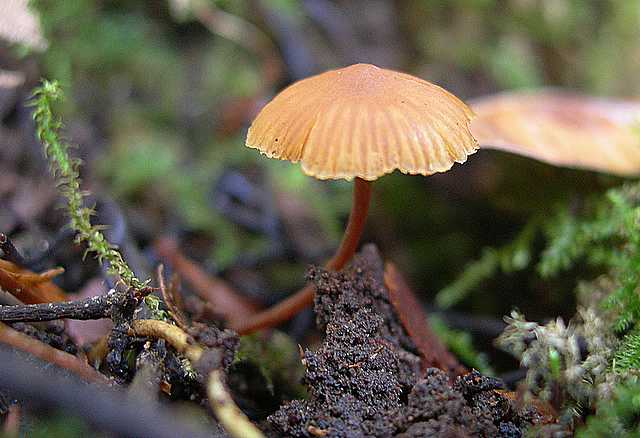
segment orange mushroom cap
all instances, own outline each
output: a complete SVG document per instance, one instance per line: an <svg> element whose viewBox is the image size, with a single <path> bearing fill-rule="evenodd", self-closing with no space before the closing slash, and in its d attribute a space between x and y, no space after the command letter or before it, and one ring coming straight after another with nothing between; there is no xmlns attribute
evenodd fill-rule
<svg viewBox="0 0 640 438"><path fill-rule="evenodd" d="M381 68L367 64L356 64L345 68L330 71L296 82L281 92L261 110L249 129L246 145L270 157L301 163L303 172L320 179L351 179L357 177L370 181L398 169L403 173L428 175L449 170L455 162L461 163L479 148L469 129L473 113L462 101L440 87L410 75Z"/></svg>

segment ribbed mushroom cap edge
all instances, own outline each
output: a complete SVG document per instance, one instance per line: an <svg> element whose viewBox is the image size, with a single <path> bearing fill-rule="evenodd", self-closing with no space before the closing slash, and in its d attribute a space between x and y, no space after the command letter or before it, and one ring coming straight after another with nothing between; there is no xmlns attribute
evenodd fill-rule
<svg viewBox="0 0 640 438"><path fill-rule="evenodd" d="M397 169L404 173L428 175L449 170L456 163L462 163L479 148L468 127L474 113L461 100L440 87L410 75L365 64L357 64L342 69L329 71L297 82L282 91L260 111L248 131L246 146L257 149L267 157L301 163L302 171L319 179L352 179L356 177L368 180L374 180Z"/></svg>

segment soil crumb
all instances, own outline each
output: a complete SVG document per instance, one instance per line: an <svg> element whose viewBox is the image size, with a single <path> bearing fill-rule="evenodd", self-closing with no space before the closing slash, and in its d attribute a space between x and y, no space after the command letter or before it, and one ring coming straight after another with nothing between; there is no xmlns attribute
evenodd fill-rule
<svg viewBox="0 0 640 438"><path fill-rule="evenodd" d="M383 278L383 263L375 247L368 244L347 270L337 273L317 268L311 268L307 276L317 287L315 306L318 326L326 332L325 340L316 351L304 351L303 362L306 368L304 382L309 392L308 399L290 401L268 418L268 434L274 437L504 437L514 438L524 436L527 428L540 420L534 411L518 408L514 402L500 392L501 381L483 376L475 371L459 377L453 383L445 372L432 368L420 373L420 360L413 343L404 330L389 301Z"/></svg>

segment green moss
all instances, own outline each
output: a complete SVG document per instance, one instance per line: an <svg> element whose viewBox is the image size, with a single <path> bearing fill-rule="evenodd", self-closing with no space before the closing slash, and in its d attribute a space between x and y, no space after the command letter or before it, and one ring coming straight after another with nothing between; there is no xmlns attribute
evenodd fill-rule
<svg viewBox="0 0 640 438"><path fill-rule="evenodd" d="M439 307L446 308L451 307L460 302L484 281L494 276L499 271L507 273L524 269L529 265L531 258L531 248L533 240L539 227L539 219L533 218L512 242L500 248L485 248L479 258L468 264L456 280L438 292L436 296L436 303Z"/></svg>
<svg viewBox="0 0 640 438"><path fill-rule="evenodd" d="M586 425L578 429L575 436L579 438L635 438L640 436L640 384L636 377L621 383L615 387L613 398L607 401L603 400L599 403L597 413L587 419Z"/></svg>
<svg viewBox="0 0 640 438"><path fill-rule="evenodd" d="M289 395L298 398L305 397L306 391L301 382L304 371L301 362L299 347L294 343L290 337L283 333L276 331L270 335L267 343L258 334L240 337L240 344L235 357L235 362L249 362L259 369L267 383L269 391L273 393L275 385L287 386Z"/></svg>
<svg viewBox="0 0 640 438"><path fill-rule="evenodd" d="M43 146L45 154L50 161L51 171L57 181L61 194L67 199L67 211L70 218L71 227L77 232L76 240L87 244L87 252L95 254L100 263L107 262L109 274L119 277L129 287L139 290L145 287L146 283L139 280L124 260L121 254L115 246L109 243L101 231L101 226L91 224L92 209L84 206L83 198L87 193L82 191L79 175L80 160L71 158L69 154L69 145L61 140L60 133L62 122L60 118L53 113L53 105L63 99L63 93L57 82L43 81L41 86L36 89L33 96L32 105L35 107L33 117L36 123L37 134Z"/></svg>

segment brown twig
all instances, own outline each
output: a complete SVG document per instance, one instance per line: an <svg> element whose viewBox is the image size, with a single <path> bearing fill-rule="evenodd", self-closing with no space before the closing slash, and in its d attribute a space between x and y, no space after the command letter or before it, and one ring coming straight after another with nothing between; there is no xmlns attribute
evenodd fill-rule
<svg viewBox="0 0 640 438"><path fill-rule="evenodd" d="M423 371L432 367L440 368L453 376L464 374L467 370L446 348L432 330L422 306L395 265L387 261L385 268L384 279L389 295L390 300L404 327L416 346L421 356L421 367Z"/></svg>
<svg viewBox="0 0 640 438"><path fill-rule="evenodd" d="M40 359L68 370L88 381L104 384L108 384L111 382L102 374L77 357L65 352L56 349L44 343L19 332L0 322L0 343L8 345L14 348L28 353Z"/></svg>
<svg viewBox="0 0 640 438"><path fill-rule="evenodd" d="M187 282L193 288L194 292L210 305L213 312L228 321L240 321L256 313L259 307L255 302L243 296L225 281L218 278L211 277L196 264L181 253L175 240L170 238L161 238L156 242L155 247L160 257L168 261L172 266Z"/></svg>

